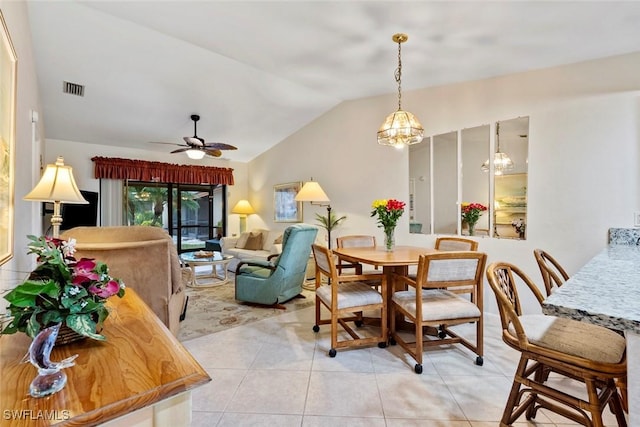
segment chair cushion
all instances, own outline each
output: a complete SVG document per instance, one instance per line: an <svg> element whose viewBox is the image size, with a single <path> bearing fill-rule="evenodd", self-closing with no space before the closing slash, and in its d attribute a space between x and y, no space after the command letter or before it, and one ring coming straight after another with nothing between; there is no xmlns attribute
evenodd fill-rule
<svg viewBox="0 0 640 427"><path fill-rule="evenodd" d="M480 318L481 312L475 304L457 294L441 289L426 289L422 291L422 313L423 321L439 321L464 318ZM408 290L393 293L392 301L408 312L415 316L416 310L416 296L414 290Z"/></svg>
<svg viewBox="0 0 640 427"><path fill-rule="evenodd" d="M541 347L584 358L592 361L604 363L618 363L622 359L625 349L625 339L615 332L606 328L588 323L565 318L538 314L520 316L519 319L530 343ZM515 337L515 330L511 324L508 329Z"/></svg>
<svg viewBox="0 0 640 427"><path fill-rule="evenodd" d="M254 265L244 265L240 267L240 275L265 279L269 277L273 272L271 269Z"/></svg>
<svg viewBox="0 0 640 427"><path fill-rule="evenodd" d="M361 282L350 282L346 283L342 283L338 285L338 309L342 309L352 307L356 307L373 304L383 304L382 295L367 285ZM316 289L316 296L322 300L327 305L331 305L331 285L323 285Z"/></svg>

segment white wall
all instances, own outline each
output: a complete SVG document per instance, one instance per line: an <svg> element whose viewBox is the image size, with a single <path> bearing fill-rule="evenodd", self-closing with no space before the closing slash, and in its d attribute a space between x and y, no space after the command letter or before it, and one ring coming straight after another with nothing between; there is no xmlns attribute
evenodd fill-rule
<svg viewBox="0 0 640 427"><path fill-rule="evenodd" d="M21 200L37 182L39 175L40 142L43 138L43 122L36 123L36 143L32 144L32 130L31 111L40 111L40 104L32 50L27 11L25 2L5 1L0 0L0 7L8 28L17 57L17 86L15 159L14 233L13 258L0 268L0 289L12 287L26 277L27 273L36 265L32 256L27 256L27 234L37 234L33 227L37 222L38 204ZM0 311L3 311L4 304L0 304Z"/></svg>
<svg viewBox="0 0 640 427"><path fill-rule="evenodd" d="M640 72L640 54L632 54L573 65L403 93L403 107L419 117L428 135L433 135L521 116L530 116L528 227L526 241L480 238L480 250L488 253L490 261L507 261L520 265L535 281L540 281L532 251L538 247L548 250L573 273L607 244L607 228L617 226L632 226L633 212L640 209L639 182L640 151L638 147ZM371 202L378 198L396 198L408 201L408 153L376 144L376 131L386 115L394 108L395 94L343 103L289 137L280 144L252 161L249 167L249 189L252 202L269 228L284 228L271 221L273 184L313 178L319 182L330 198L335 213L349 217L337 230L336 234L374 233L381 242L384 235L369 215ZM432 246L435 236L408 234L408 215L404 215L396 235L397 244ZM304 204L304 221L314 223L313 213L323 210ZM495 300L487 286L485 302L489 310L495 310Z"/></svg>

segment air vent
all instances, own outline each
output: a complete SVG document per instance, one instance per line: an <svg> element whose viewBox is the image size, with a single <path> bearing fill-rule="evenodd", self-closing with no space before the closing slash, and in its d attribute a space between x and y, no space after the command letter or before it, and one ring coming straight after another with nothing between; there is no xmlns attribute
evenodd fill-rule
<svg viewBox="0 0 640 427"><path fill-rule="evenodd" d="M85 87L82 85L65 81L63 81L63 93L84 97L84 91Z"/></svg>

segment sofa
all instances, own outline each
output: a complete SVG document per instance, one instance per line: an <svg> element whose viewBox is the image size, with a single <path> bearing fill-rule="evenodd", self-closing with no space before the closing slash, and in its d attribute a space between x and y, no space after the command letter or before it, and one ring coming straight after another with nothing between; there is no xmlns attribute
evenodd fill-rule
<svg viewBox="0 0 640 427"><path fill-rule="evenodd" d="M224 255L230 255L235 258L227 265L228 271L235 271L238 264L242 261L253 259L263 260L266 261L270 255L282 253L282 241L283 231L272 231L264 229L255 229L253 230L244 232L235 237L222 237L220 240L221 253Z"/></svg>
<svg viewBox="0 0 640 427"><path fill-rule="evenodd" d="M78 227L65 231L60 237L67 240L72 238L76 240L76 258L92 258L106 263L112 276L123 280L126 287L133 289L174 335L178 334L180 317L185 308L186 302L185 284L183 280L183 271L176 248L170 235L162 228L147 226L114 226L110 227Z"/></svg>

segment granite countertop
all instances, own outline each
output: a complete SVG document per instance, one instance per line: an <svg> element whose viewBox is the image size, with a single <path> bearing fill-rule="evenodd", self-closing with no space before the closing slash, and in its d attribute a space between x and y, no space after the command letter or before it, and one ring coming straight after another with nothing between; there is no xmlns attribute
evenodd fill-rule
<svg viewBox="0 0 640 427"><path fill-rule="evenodd" d="M640 334L640 247L628 245L612 245L605 249L594 257L564 284L542 303L542 309L544 314L566 317L595 324L622 331L630 331Z"/></svg>

